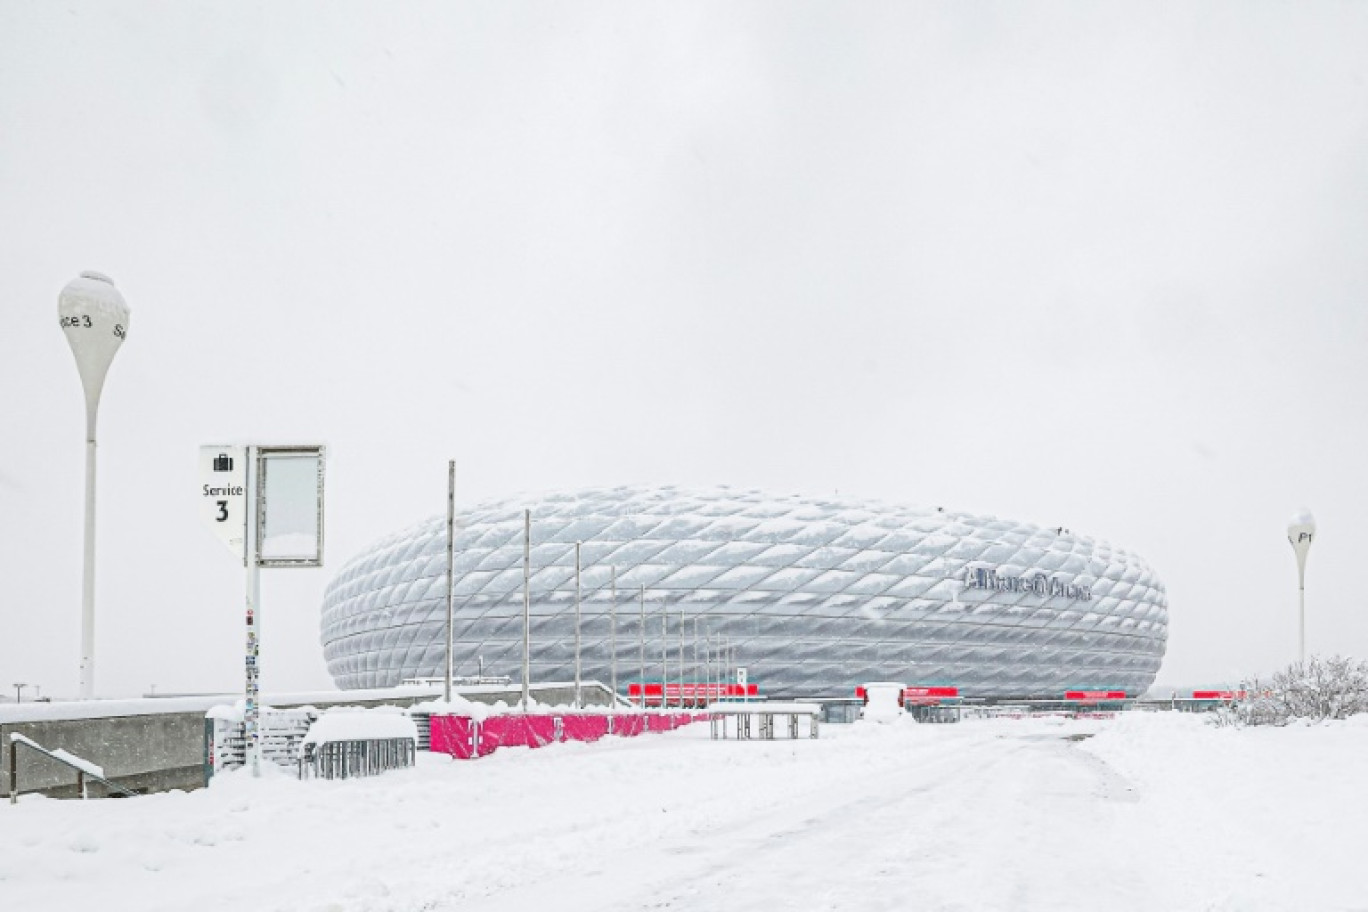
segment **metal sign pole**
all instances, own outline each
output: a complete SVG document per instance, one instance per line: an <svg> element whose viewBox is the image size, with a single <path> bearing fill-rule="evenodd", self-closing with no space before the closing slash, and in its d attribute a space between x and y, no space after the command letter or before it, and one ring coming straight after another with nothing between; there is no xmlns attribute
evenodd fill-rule
<svg viewBox="0 0 1368 912"><path fill-rule="evenodd" d="M455 543L454 538L454 505L455 461L450 459L448 470L448 495L446 531L447 535L446 598L446 637L444 687L444 702L450 703L452 696L453 628L454 556Z"/></svg>
<svg viewBox="0 0 1368 912"><path fill-rule="evenodd" d="M523 652L522 675L522 707L524 712L528 712L530 695L530 509L524 509L524 573Z"/></svg>
<svg viewBox="0 0 1368 912"><path fill-rule="evenodd" d="M612 697L611 705L612 711L616 713L618 688L617 677L616 633L616 569L614 565L610 568L611 580L610 629L610 670Z"/></svg>
<svg viewBox="0 0 1368 912"><path fill-rule="evenodd" d="M711 631L705 631L705 652L706 674L708 686L707 695L708 702L711 703L715 699L714 680L714 663L715 659L714 652L713 637Z"/></svg>
<svg viewBox="0 0 1368 912"><path fill-rule="evenodd" d="M639 696L641 700L641 707L645 709L645 640L646 618L644 606L644 584L640 589L639 657Z"/></svg>
<svg viewBox="0 0 1368 912"><path fill-rule="evenodd" d="M574 703L576 710L582 709L581 670L581 542L577 541L575 545L575 666Z"/></svg>
<svg viewBox="0 0 1368 912"><path fill-rule="evenodd" d="M293 446L201 446L199 495L202 519L245 568L245 617L246 627L243 716L244 762L259 777L263 756L260 689L263 618L260 577L262 568L323 566L325 448L320 445ZM311 543L306 549L300 540Z"/></svg>
<svg viewBox="0 0 1368 912"><path fill-rule="evenodd" d="M247 760L254 777L259 777L262 757L259 721L259 646L261 630L260 577L258 531L258 518L261 506L260 466L258 448L250 446L246 448L247 493L246 582L246 645L245 668L244 735Z"/></svg>
<svg viewBox="0 0 1368 912"><path fill-rule="evenodd" d="M703 676L700 658L699 623L699 618L695 615L694 622L693 652L694 658L693 665L695 682L693 703L696 708L699 701L699 685Z"/></svg>

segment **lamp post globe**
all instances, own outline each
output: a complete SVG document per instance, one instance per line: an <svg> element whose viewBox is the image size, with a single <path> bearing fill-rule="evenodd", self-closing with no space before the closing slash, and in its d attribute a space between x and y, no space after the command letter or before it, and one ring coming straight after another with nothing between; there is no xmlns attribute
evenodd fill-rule
<svg viewBox="0 0 1368 912"><path fill-rule="evenodd" d="M65 286L59 296L60 323L74 354L84 391L86 406L86 471L80 679L80 697L89 700L94 694L94 590L96 426L100 398L109 367L127 335L130 315L129 307L110 279L100 273L87 271Z"/></svg>
<svg viewBox="0 0 1368 912"><path fill-rule="evenodd" d="M1303 509L1294 514L1289 522L1287 532L1289 542L1292 546L1297 560L1299 579L1299 662L1305 664L1305 608L1304 589L1306 559L1316 531L1315 519L1309 510Z"/></svg>

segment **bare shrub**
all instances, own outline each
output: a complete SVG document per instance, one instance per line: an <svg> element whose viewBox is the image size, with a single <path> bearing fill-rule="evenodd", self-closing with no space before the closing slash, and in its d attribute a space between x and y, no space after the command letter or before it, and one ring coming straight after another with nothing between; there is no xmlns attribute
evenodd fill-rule
<svg viewBox="0 0 1368 912"><path fill-rule="evenodd" d="M1267 680L1256 678L1244 682L1240 687L1247 693L1236 710L1239 721L1251 725L1284 725L1296 719L1315 721L1346 718L1357 713L1368 711L1368 663L1337 655L1329 658L1314 656L1305 663L1296 662L1275 673Z"/></svg>

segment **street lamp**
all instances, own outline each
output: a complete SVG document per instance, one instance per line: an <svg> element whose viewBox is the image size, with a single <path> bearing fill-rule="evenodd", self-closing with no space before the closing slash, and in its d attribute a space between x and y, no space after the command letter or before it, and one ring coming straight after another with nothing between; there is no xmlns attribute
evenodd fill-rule
<svg viewBox="0 0 1368 912"><path fill-rule="evenodd" d="M94 613L96 430L99 402L106 375L113 358L127 335L130 313L128 306L109 278L99 273L87 271L68 284L59 295L59 320L75 357L86 399L86 435L85 512L80 680L80 698L89 700L94 694Z"/></svg>
<svg viewBox="0 0 1368 912"><path fill-rule="evenodd" d="M1305 604L1304 593L1305 567L1306 559L1316 531L1315 520L1309 510L1302 509L1291 518L1287 529L1288 539L1294 550L1297 559L1299 578L1299 662L1305 664Z"/></svg>

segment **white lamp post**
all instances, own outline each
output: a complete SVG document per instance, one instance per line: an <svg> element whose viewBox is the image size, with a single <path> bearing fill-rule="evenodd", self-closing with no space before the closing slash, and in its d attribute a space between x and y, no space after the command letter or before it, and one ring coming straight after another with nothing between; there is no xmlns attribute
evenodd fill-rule
<svg viewBox="0 0 1368 912"><path fill-rule="evenodd" d="M75 356L86 398L86 468L83 585L80 676L80 698L89 700L94 694L94 613L96 430L99 401L107 372L128 331L130 314L128 306L109 278L99 273L87 271L68 284L59 295L60 322Z"/></svg>
<svg viewBox="0 0 1368 912"><path fill-rule="evenodd" d="M1291 518L1287 529L1288 539L1294 550L1297 559L1299 578L1299 662L1305 663L1305 604L1304 593L1305 567L1306 559L1316 531L1315 520L1309 510L1303 509Z"/></svg>

